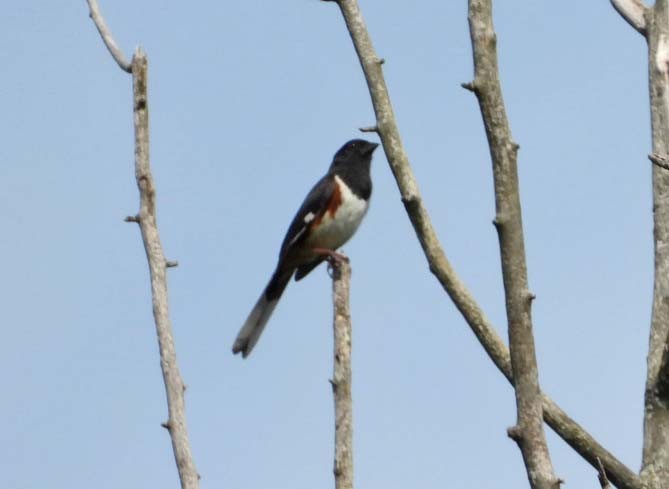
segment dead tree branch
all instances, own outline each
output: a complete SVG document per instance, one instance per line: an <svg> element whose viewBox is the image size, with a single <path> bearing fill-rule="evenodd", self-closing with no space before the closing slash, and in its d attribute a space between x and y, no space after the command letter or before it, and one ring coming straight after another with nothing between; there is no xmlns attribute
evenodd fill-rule
<svg viewBox="0 0 669 489"><path fill-rule="evenodd" d="M517 423L509 431L510 437L517 442L521 450L530 484L533 489L556 489L560 484L554 472L543 428L541 397L531 315L531 304L534 297L530 292L528 283L517 170L518 145L513 141L502 95L496 49L496 36L493 25L491 0L469 0L469 22L474 61L475 78L471 85L479 103L492 158L496 208L495 225L499 238L508 325L510 351L517 408Z"/></svg>
<svg viewBox="0 0 669 489"><path fill-rule="evenodd" d="M546 394L542 394L544 420L551 428L558 435L593 467L597 469L599 465L598 458L605 467L610 480L618 489L642 489L640 478L614 456L578 424L572 419L551 399Z"/></svg>
<svg viewBox="0 0 669 489"><path fill-rule="evenodd" d="M669 394L669 390L663 387L669 383L669 366L667 359L669 332L669 173L658 165L652 165L654 236L654 286L645 398L644 444L641 476L651 487L659 487L669 479ZM652 153L656 155L669 155L669 1L657 0L650 14L648 27L650 99L652 130Z"/></svg>
<svg viewBox="0 0 669 489"><path fill-rule="evenodd" d="M331 382L334 397L335 419L335 440L334 473L336 489L353 489L353 431L351 385L351 341L352 335L349 303L351 268L347 260L335 259L331 260L332 268L334 316L333 322L334 336L334 357L333 378Z"/></svg>
<svg viewBox="0 0 669 489"><path fill-rule="evenodd" d="M630 25L642 35L646 35L646 20L645 16L648 9L645 5L642 0L610 0L613 7Z"/></svg>
<svg viewBox="0 0 669 489"><path fill-rule="evenodd" d="M166 390L168 409L168 421L162 424L169 432L182 489L197 489L199 485L199 477L194 464L187 432L184 395L185 387L178 368L168 304L167 273L168 266L174 266L176 262L168 262L164 255L157 226L156 193L150 168L149 151L149 120L147 86L147 70L148 62L145 53L138 47L131 62L128 66L105 24L95 0L88 0L91 15L106 45L121 68L132 73L133 85L133 103L135 138L135 174L140 196L140 209L138 215L131 218L125 218L129 222L138 222L150 270L153 311L159 346L162 372Z"/></svg>
<svg viewBox="0 0 669 489"><path fill-rule="evenodd" d="M128 73L131 73L131 64L128 62L123 53L116 43L109 28L100 12L97 0L87 0L88 5L90 10L89 14L102 38L105 45L114 59L122 70Z"/></svg>
<svg viewBox="0 0 669 489"><path fill-rule="evenodd" d="M164 255L157 226L156 193L152 175L150 170L149 149L149 129L147 87L147 59L145 53L138 47L132 60L134 118L135 124L135 173L140 196L139 224L150 270L153 310L159 344L162 371L165 384L168 407L168 415L167 428L171 437L174 455L183 489L197 489L199 485L199 476L196 470L191 452L186 423L184 393L185 387L178 368L171 322L169 317L167 279L167 261Z"/></svg>
<svg viewBox="0 0 669 489"><path fill-rule="evenodd" d="M493 362L509 381L513 383L509 353L504 343L451 265L440 244L427 211L424 205L408 158L404 150L383 75L381 59L376 55L358 4L356 0L338 0L336 2L342 13L366 79L376 117L376 128L382 142L386 156L394 176L409 218L428 262L430 269L456 306ZM637 476L603 447L544 393L543 397L543 416L548 425L593 466L597 467L596 457L600 457L612 482L620 489L640 489L640 482Z"/></svg>
<svg viewBox="0 0 669 489"><path fill-rule="evenodd" d="M645 7L640 0L613 2L614 7L636 30L644 34L648 44L648 55L652 145L652 173L654 240L654 286L644 406L644 431L641 479L645 487L656 489L664 489L669 478L669 389L669 276L669 174L665 155L669 154L669 0L656 0L652 8ZM632 22L635 18L644 22L642 31Z"/></svg>

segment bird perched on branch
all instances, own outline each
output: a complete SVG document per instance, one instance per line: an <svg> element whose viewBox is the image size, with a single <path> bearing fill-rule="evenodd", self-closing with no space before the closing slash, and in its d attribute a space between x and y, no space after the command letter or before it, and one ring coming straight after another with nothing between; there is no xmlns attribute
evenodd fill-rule
<svg viewBox="0 0 669 489"><path fill-rule="evenodd" d="M370 167L372 155L378 144L355 138L343 145L336 153L326 175L319 180L307 195L289 227L280 250L278 263L270 280L238 334L232 349L233 353L242 353L243 358L248 356L257 342L291 277L298 281L302 279L327 258L336 255L335 251L351 238L359 226L367 211L372 190Z"/></svg>

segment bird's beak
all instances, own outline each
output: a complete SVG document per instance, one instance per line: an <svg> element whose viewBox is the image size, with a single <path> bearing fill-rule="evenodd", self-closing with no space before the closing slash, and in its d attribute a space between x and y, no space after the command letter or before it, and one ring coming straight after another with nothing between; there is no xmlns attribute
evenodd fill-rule
<svg viewBox="0 0 669 489"><path fill-rule="evenodd" d="M366 151L366 154L372 154L374 151L379 145L378 143L369 143L369 145Z"/></svg>

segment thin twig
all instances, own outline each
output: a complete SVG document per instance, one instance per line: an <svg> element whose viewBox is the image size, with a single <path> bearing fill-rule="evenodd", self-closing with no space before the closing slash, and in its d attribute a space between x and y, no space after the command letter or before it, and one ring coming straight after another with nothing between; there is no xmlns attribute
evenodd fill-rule
<svg viewBox="0 0 669 489"><path fill-rule="evenodd" d="M611 489L610 482L607 476L605 468L601 461L601 459L597 458L598 468L598 478L600 483L601 489Z"/></svg>
<svg viewBox="0 0 669 489"><path fill-rule="evenodd" d="M363 70L370 94L377 121L378 132L408 215L431 270L462 315L491 359L509 382L513 382L508 349L484 313L451 265L440 244L428 213L424 205L410 164L402 144L383 74L357 2L353 0L338 0L337 4L340 8ZM596 456L600 457L605 465L610 478L619 489L640 489L639 477L630 470L603 447L586 431L563 411L547 395L543 395L543 416L549 426L592 465L596 467Z"/></svg>
<svg viewBox="0 0 669 489"><path fill-rule="evenodd" d="M653 154L648 155L649 160L654 164L661 168L666 169L664 170L669 170L669 159L665 156L653 153Z"/></svg>
<svg viewBox="0 0 669 489"><path fill-rule="evenodd" d="M334 473L336 489L353 489L352 407L351 388L351 324L349 303L351 268L347 260L335 259L330 260L332 268L334 316L333 324L334 334L334 357L333 376L331 383L334 397L335 419L335 440Z"/></svg>
<svg viewBox="0 0 669 489"><path fill-rule="evenodd" d="M642 0L610 0L612 5L619 14L636 30L641 34L645 36L647 31L647 28L645 15L649 8L644 4Z"/></svg>
<svg viewBox="0 0 669 489"><path fill-rule="evenodd" d="M106 24L98 6L97 0L87 0L90 12L89 14L101 36L105 45L114 59L122 70L128 73L132 73L132 68L131 63L128 62L123 53L116 43L109 28Z"/></svg>
<svg viewBox="0 0 669 489"><path fill-rule="evenodd" d="M517 145L513 142L504 103L499 76L491 0L469 0L469 22L474 59L475 78L472 84L480 106L492 159L496 208L495 224L499 239L508 325L510 351L517 408L517 424L509 433L521 450L530 485L534 489L557 489L560 485L555 475L543 428L542 405L531 315L531 304L533 297L528 288L528 283L517 170Z"/></svg>

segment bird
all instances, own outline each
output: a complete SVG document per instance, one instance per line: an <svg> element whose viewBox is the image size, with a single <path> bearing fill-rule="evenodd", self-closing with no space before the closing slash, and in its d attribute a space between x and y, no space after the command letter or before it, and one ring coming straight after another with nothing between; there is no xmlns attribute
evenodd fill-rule
<svg viewBox="0 0 669 489"><path fill-rule="evenodd" d="M368 209L372 190L372 182L370 172L372 154L379 144L361 139L354 139L345 143L335 154L327 173L312 187L291 222L281 246L277 265L269 281L239 332L231 350L234 354L241 353L244 359L251 353L273 312L281 296L292 277L299 282L329 256L336 255L336 250L349 240L357 230Z"/></svg>

